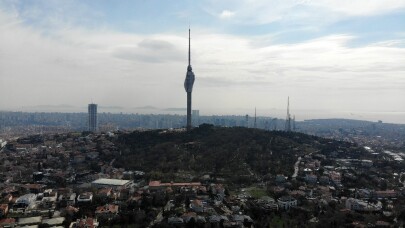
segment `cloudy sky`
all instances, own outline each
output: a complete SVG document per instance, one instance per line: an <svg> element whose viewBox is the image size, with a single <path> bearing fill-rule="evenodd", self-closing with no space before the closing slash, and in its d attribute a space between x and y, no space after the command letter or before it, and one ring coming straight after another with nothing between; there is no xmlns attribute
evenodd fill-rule
<svg viewBox="0 0 405 228"><path fill-rule="evenodd" d="M193 94L193 108L200 109L201 114L253 114L255 106L259 115L284 116L288 96L290 96L291 110L300 119L319 117L347 117L405 123L405 0L203 0L199 1L105 0L0 0L0 110L86 111L87 104L93 101L101 106L99 111L124 112L136 112L136 107L183 108L186 104L186 94L183 87L187 62L188 28L190 24L192 33L192 64L196 78Z"/></svg>

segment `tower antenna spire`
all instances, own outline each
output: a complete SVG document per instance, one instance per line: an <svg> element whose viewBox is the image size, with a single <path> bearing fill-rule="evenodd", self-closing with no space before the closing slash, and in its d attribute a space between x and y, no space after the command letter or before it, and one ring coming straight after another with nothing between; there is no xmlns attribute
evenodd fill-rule
<svg viewBox="0 0 405 228"><path fill-rule="evenodd" d="M190 67L191 63L191 44L190 39L191 41L190 30L190 26L189 29L189 43L188 58L188 64Z"/></svg>

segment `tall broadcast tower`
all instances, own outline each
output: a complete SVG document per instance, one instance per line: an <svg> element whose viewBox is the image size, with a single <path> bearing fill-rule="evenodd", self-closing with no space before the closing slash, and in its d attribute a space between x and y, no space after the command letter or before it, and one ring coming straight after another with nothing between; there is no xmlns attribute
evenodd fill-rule
<svg viewBox="0 0 405 228"><path fill-rule="evenodd" d="M185 91L187 92L187 131L191 130L192 126L191 116L192 104L192 93L193 85L195 80L195 76L192 70L191 64L190 43L190 28L189 31L189 41L188 60L188 64L186 76L184 84Z"/></svg>

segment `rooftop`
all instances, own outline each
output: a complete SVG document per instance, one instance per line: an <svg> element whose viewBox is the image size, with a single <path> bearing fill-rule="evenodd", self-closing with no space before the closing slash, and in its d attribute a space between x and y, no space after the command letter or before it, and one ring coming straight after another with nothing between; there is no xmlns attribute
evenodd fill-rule
<svg viewBox="0 0 405 228"><path fill-rule="evenodd" d="M129 180L114 179L110 179L102 178L97 180L96 180L92 182L92 184L107 185L121 186L126 184L130 182Z"/></svg>

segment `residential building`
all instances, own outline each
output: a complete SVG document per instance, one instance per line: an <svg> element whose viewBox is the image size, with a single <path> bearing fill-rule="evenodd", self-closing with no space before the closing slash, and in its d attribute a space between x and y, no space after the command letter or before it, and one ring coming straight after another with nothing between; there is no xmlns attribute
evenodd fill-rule
<svg viewBox="0 0 405 228"><path fill-rule="evenodd" d="M15 204L25 207L26 207L34 203L35 203L36 199L37 199L37 195L32 193L28 194L27 194L19 197L15 202Z"/></svg>
<svg viewBox="0 0 405 228"><path fill-rule="evenodd" d="M378 201L377 203L370 203L370 202L352 198L348 198L345 204L347 209L353 210L356 211L369 212L373 212L382 210L382 206L381 202Z"/></svg>
<svg viewBox="0 0 405 228"><path fill-rule="evenodd" d="M310 184L316 184L317 180L317 176L312 174L307 174L305 177L305 181Z"/></svg>
<svg viewBox="0 0 405 228"><path fill-rule="evenodd" d="M16 227L16 219L14 218L2 218L4 219L0 219L0 227L7 228L12 228Z"/></svg>
<svg viewBox="0 0 405 228"><path fill-rule="evenodd" d="M81 218L83 219L78 219L70 224L69 228L97 228L99 225L98 220L94 218Z"/></svg>
<svg viewBox="0 0 405 228"><path fill-rule="evenodd" d="M88 130L94 132L98 130L97 113L97 104L93 104L93 103L88 105Z"/></svg>
<svg viewBox="0 0 405 228"><path fill-rule="evenodd" d="M151 190L165 189L168 187L174 188L189 187L197 187L201 186L201 183L199 182L193 182L177 183L173 182L167 183L161 183L161 181L150 181L148 186L149 186L150 191Z"/></svg>
<svg viewBox="0 0 405 228"><path fill-rule="evenodd" d="M292 207L297 206L297 201L294 197L290 196L284 196L280 198L277 201L280 209L288 210L289 209Z"/></svg>
<svg viewBox="0 0 405 228"><path fill-rule="evenodd" d="M66 193L64 194L59 196L59 200L58 198L61 207L74 206L76 203L76 193Z"/></svg>
<svg viewBox="0 0 405 228"><path fill-rule="evenodd" d="M202 201L197 199L193 200L190 204L190 209L193 210L193 211L198 213L199 212L204 212L204 205Z"/></svg>
<svg viewBox="0 0 405 228"><path fill-rule="evenodd" d="M42 220L42 217L40 216L37 216L33 217L22 217L18 219L18 225L19 227L32 226L41 224Z"/></svg>
<svg viewBox="0 0 405 228"><path fill-rule="evenodd" d="M119 206L117 205L112 204L108 204L106 205L100 206L96 208L95 214L97 218L106 218L110 219L116 216L118 216L117 215L119 211Z"/></svg>
<svg viewBox="0 0 405 228"><path fill-rule="evenodd" d="M397 191L393 190L387 190L383 191L374 191L372 194L372 196L380 199L389 198L396 198L398 195Z"/></svg>
<svg viewBox="0 0 405 228"><path fill-rule="evenodd" d="M92 202L93 197L93 193L89 192L85 192L85 193L80 194L77 199L77 202L80 203L87 203Z"/></svg>
<svg viewBox="0 0 405 228"><path fill-rule="evenodd" d="M96 180L91 183L92 185L92 187L99 188L106 188L110 187L113 189L119 189L128 188L132 182L133 181L128 180L114 179L110 179L103 178Z"/></svg>

